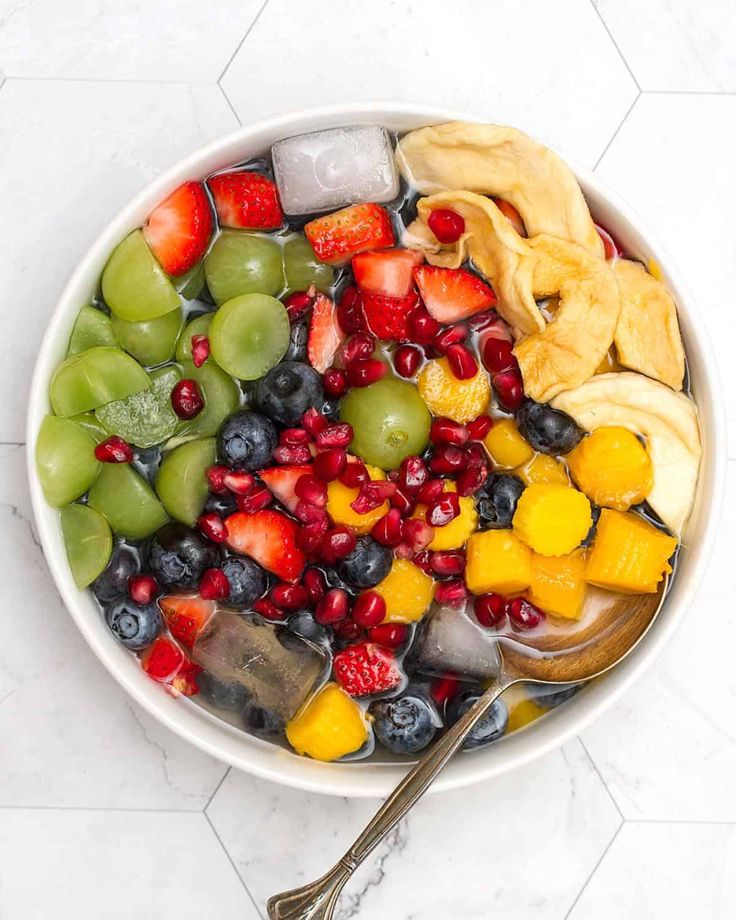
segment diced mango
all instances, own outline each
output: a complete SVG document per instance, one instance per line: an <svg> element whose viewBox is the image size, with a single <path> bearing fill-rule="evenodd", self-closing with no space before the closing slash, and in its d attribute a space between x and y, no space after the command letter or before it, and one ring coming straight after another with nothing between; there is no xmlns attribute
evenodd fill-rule
<svg viewBox="0 0 736 920"><path fill-rule="evenodd" d="M567 471L563 463L557 459L549 455L538 453L529 461L513 472L527 485L537 482L551 482L569 486L570 481Z"/></svg>
<svg viewBox="0 0 736 920"><path fill-rule="evenodd" d="M359 514L351 507L351 503L356 499L359 493L359 488L351 488L342 484L339 480L334 480L328 483L328 499L326 509L334 523L351 526L359 534L365 534L369 532L378 520L388 512L389 508L388 500L376 508L364 514ZM366 464L366 468L371 480L385 480L386 476L383 470Z"/></svg>
<svg viewBox="0 0 736 920"><path fill-rule="evenodd" d="M491 393L488 375L481 367L474 377L467 380L460 380L453 375L446 358L428 361L420 373L417 384L418 392L434 416L444 416L461 423L466 423L485 413L490 403Z"/></svg>
<svg viewBox="0 0 736 920"><path fill-rule="evenodd" d="M514 420L510 418L502 418L495 423L484 439L485 446L496 465L508 469L523 465L532 459L534 455L534 451L527 441L522 437Z"/></svg>
<svg viewBox="0 0 736 920"><path fill-rule="evenodd" d="M432 602L434 590L434 580L412 562L398 557L393 560L391 569L388 575L372 589L385 599L386 607L386 616L384 622L393 622L404 623L417 621L423 617Z"/></svg>
<svg viewBox="0 0 736 920"><path fill-rule="evenodd" d="M526 698L514 703L510 706L509 713L509 718L506 731L509 733L520 729L541 717L545 715L547 711L541 707L530 698Z"/></svg>
<svg viewBox="0 0 736 920"><path fill-rule="evenodd" d="M350 696L335 683L328 683L286 724L286 735L289 742L297 752L321 761L332 761L360 749L368 738L367 725L361 708Z"/></svg>
<svg viewBox="0 0 736 920"><path fill-rule="evenodd" d="M548 556L564 555L573 551L586 536L592 524L590 502L584 494L569 486L553 483L534 483L526 488L519 499L512 523L515 534L536 552Z"/></svg>
<svg viewBox="0 0 736 920"><path fill-rule="evenodd" d="M625 511L633 504L641 503L650 492L653 484L653 473L651 460L647 451L632 432L619 426L604 426L596 429L581 441L566 457L568 466L577 485L592 501L601 506Z"/></svg>
<svg viewBox="0 0 736 920"><path fill-rule="evenodd" d="M597 527L593 547L589 554L586 570L586 581L597 586L622 593L655 593L662 578L673 570L668 561L677 547L677 539L662 532L634 513L603 509Z"/></svg>
<svg viewBox="0 0 736 920"><path fill-rule="evenodd" d="M586 590L585 572L586 568L586 555L584 550L578 550L566 556L546 556L536 553L532 554L529 600L549 614L569 619L577 620L581 617Z"/></svg>
<svg viewBox="0 0 736 920"><path fill-rule="evenodd" d="M477 532L469 538L466 548L466 560L465 579L468 590L477 595L493 592L504 594L514 594L523 591L529 586L531 573L531 551L508 528Z"/></svg>
<svg viewBox="0 0 736 920"><path fill-rule="evenodd" d="M434 536L427 548L432 551L450 550L462 548L468 539L478 529L478 515L475 507L475 503L472 497L459 497L460 514L446 525L434 528ZM419 504L413 513L412 517L424 519L427 506ZM456 484L450 480L445 480L444 491L456 491Z"/></svg>

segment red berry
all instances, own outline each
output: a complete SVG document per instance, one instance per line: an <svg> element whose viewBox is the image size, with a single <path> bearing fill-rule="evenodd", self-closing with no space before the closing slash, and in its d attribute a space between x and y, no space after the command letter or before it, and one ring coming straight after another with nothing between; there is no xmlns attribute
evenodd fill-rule
<svg viewBox="0 0 736 920"><path fill-rule="evenodd" d="M416 494L429 479L429 471L423 459L417 456L410 456L402 459L399 469L399 475L397 481L400 488L409 493Z"/></svg>
<svg viewBox="0 0 736 920"><path fill-rule="evenodd" d="M466 321L472 330L479 331L496 322L502 322L498 317L497 313L493 310L489 310L476 314L472 317L468 317Z"/></svg>
<svg viewBox="0 0 736 920"><path fill-rule="evenodd" d="M494 628L500 625L506 617L507 599L498 594L491 593L476 598L474 602L474 611L476 618L481 625L487 628Z"/></svg>
<svg viewBox="0 0 736 920"><path fill-rule="evenodd" d="M402 517L406 517L414 510L416 503L413 498L398 486L396 490L389 500L392 507L398 510Z"/></svg>
<svg viewBox="0 0 736 920"><path fill-rule="evenodd" d="M401 377L406 378L414 377L422 360L422 354L417 347L410 345L401 345L396 350L394 354L394 366L396 371Z"/></svg>
<svg viewBox="0 0 736 920"><path fill-rule="evenodd" d="M341 638L351 642L355 641L363 636L363 630L357 622L351 618L347 618L337 623L334 627L335 633Z"/></svg>
<svg viewBox="0 0 736 920"><path fill-rule="evenodd" d="M239 511L249 514L253 514L267 507L271 502L273 497L271 492L265 486L259 486L247 495L238 495L236 499Z"/></svg>
<svg viewBox="0 0 736 920"><path fill-rule="evenodd" d="M429 466L432 472L442 474L458 473L468 466L468 457L465 451L460 448L453 445L443 445L435 449L429 462Z"/></svg>
<svg viewBox="0 0 736 920"><path fill-rule="evenodd" d="M463 581L458 579L454 579L438 583L435 589L435 601L441 605L459 608L467 601L468 593Z"/></svg>
<svg viewBox="0 0 736 920"><path fill-rule="evenodd" d="M488 475L487 467L483 466L470 466L458 475L456 483L457 494L462 497L467 497L476 493L482 487L486 480Z"/></svg>
<svg viewBox="0 0 736 920"><path fill-rule="evenodd" d="M338 525L327 531L322 540L321 545L322 558L329 564L334 564L337 560L346 556L356 547L356 539L354 531L349 527L342 525Z"/></svg>
<svg viewBox="0 0 736 920"><path fill-rule="evenodd" d="M328 516L325 510L306 500L300 499L297 503L294 509L294 514L297 519L303 523L307 524L320 523L324 522L328 524Z"/></svg>
<svg viewBox="0 0 736 920"><path fill-rule="evenodd" d="M329 524L326 514L323 519L305 525L299 528L297 532L297 543L299 547L304 553L311 554L315 554L321 546L322 539L327 531Z"/></svg>
<svg viewBox="0 0 736 920"><path fill-rule="evenodd" d="M457 678L449 677L442 677L433 681L430 692L433 699L438 706L442 707L451 699L456 696L460 688L460 683Z"/></svg>
<svg viewBox="0 0 736 920"><path fill-rule="evenodd" d="M402 539L402 525L401 512L395 508L391 508L385 515L378 520L371 530L371 535L375 540L383 545L390 547L398 546Z"/></svg>
<svg viewBox="0 0 736 920"><path fill-rule="evenodd" d="M353 438L353 429L351 425L347 423L339 423L330 426L317 434L315 438L316 446L320 449L332 448L336 447L345 448L349 445Z"/></svg>
<svg viewBox="0 0 736 920"><path fill-rule="evenodd" d="M269 594L270 599L279 607L286 610L297 610L305 606L309 600L309 592L305 586L297 584L279 583L272 588Z"/></svg>
<svg viewBox="0 0 736 920"><path fill-rule="evenodd" d="M176 644L166 637L160 635L144 653L141 660L142 667L149 676L155 680L166 682L173 678L180 669L185 660L183 652Z"/></svg>
<svg viewBox="0 0 736 920"><path fill-rule="evenodd" d="M171 394L171 406L178 417L184 420L191 420L199 414L204 407L204 399L199 386L196 381L189 379L182 379L173 387Z"/></svg>
<svg viewBox="0 0 736 920"><path fill-rule="evenodd" d="M205 570L200 581L199 588L199 592L201 597L206 600L213 600L225 598L230 594L230 585L226 575L221 569L215 568L210 568Z"/></svg>
<svg viewBox="0 0 736 920"><path fill-rule="evenodd" d="M469 434L467 428L463 425L450 419L442 417L438 417L433 420L430 430L430 439L434 444L441 445L448 445L463 446L469 440Z"/></svg>
<svg viewBox="0 0 736 920"><path fill-rule="evenodd" d="M210 345L208 337L204 335L193 335L191 339L192 360L195 367L200 368L207 360L210 353Z"/></svg>
<svg viewBox="0 0 736 920"><path fill-rule="evenodd" d="M135 576L131 576L128 581L128 589L130 597L135 603L143 605L150 604L155 597L161 593L157 581L150 575L139 575Z"/></svg>
<svg viewBox="0 0 736 920"><path fill-rule="evenodd" d="M350 507L358 514L365 514L381 506L385 501L389 500L396 490L396 484L390 481L372 481L361 486L357 497L351 502Z"/></svg>
<svg viewBox="0 0 736 920"><path fill-rule="evenodd" d="M353 607L352 614L352 618L359 626L367 628L373 627L381 623L385 619L386 613L386 603L383 597L375 591L366 591L358 597Z"/></svg>
<svg viewBox="0 0 736 920"><path fill-rule="evenodd" d="M326 482L332 481L340 477L345 472L348 465L347 460L347 453L343 448L335 447L323 451L314 458L314 463L313 467L315 475L320 479Z"/></svg>
<svg viewBox="0 0 736 920"><path fill-rule="evenodd" d="M477 443L472 443L465 448L465 453L468 469L475 469L480 468L487 470L489 461L486 453L481 445Z"/></svg>
<svg viewBox="0 0 736 920"><path fill-rule="evenodd" d="M335 398L339 398L344 395L348 388L347 375L344 369L335 367L331 367L326 370L323 376L323 385L325 393L329 396Z"/></svg>
<svg viewBox="0 0 736 920"><path fill-rule="evenodd" d="M387 623L383 623L371 628L369 632L369 637L370 641L387 648L395 649L403 645L407 640L409 636L409 628L406 624Z"/></svg>
<svg viewBox="0 0 736 920"><path fill-rule="evenodd" d="M355 360L370 358L374 353L376 341L372 335L362 332L353 335L342 345L341 352L341 356L343 364L347 365Z"/></svg>
<svg viewBox="0 0 736 920"><path fill-rule="evenodd" d="M484 439L493 426L493 419L487 415L481 415L466 425L470 439L474 441L479 441Z"/></svg>
<svg viewBox="0 0 736 920"><path fill-rule="evenodd" d="M244 496L250 494L253 490L256 484L255 477L245 471L234 471L226 469L222 477L223 484L227 490L239 496Z"/></svg>
<svg viewBox="0 0 736 920"><path fill-rule="evenodd" d="M197 521L197 527L207 538L216 543L223 543L226 541L228 534L227 528L222 518L215 513L205 513L200 516Z"/></svg>
<svg viewBox="0 0 736 920"><path fill-rule="evenodd" d="M524 630L536 628L545 620L546 616L544 612L525 599L517 597L509 601L506 608L511 623L515 628Z"/></svg>
<svg viewBox="0 0 736 920"><path fill-rule="evenodd" d="M513 412L519 409L525 397L523 382L519 368L497 374L492 379L492 383L500 405L509 412Z"/></svg>
<svg viewBox="0 0 736 920"><path fill-rule="evenodd" d="M420 307L411 313L409 320L410 331L412 340L420 344L427 345L432 344L434 339L440 330L440 324L429 313L424 307Z"/></svg>
<svg viewBox="0 0 736 920"><path fill-rule="evenodd" d="M295 291L284 299L283 303L291 322L293 322L301 318L313 302L314 298L308 291Z"/></svg>
<svg viewBox="0 0 736 920"><path fill-rule="evenodd" d="M464 571L466 559L464 551L458 550L450 550L446 551L437 551L430 554L429 559L429 563L433 572L441 576L459 575Z"/></svg>
<svg viewBox="0 0 736 920"><path fill-rule="evenodd" d="M128 463L133 460L134 454L131 446L121 438L117 436L112 436L97 444L94 450L95 457L98 461L108 463Z"/></svg>
<svg viewBox="0 0 736 920"><path fill-rule="evenodd" d="M463 217L459 214L451 209L440 208L432 210L427 220L427 225L440 243L447 244L455 243L465 231L465 222Z"/></svg>
<svg viewBox="0 0 736 920"><path fill-rule="evenodd" d="M353 460L347 464L339 478L341 483L350 488L358 488L365 483L370 481L370 476L364 462L357 460Z"/></svg>
<svg viewBox="0 0 736 920"><path fill-rule="evenodd" d="M482 347L482 358L484 366L490 373L495 374L512 368L517 365L516 359L512 352L513 344L505 339L493 337L489 335L485 340Z"/></svg>
<svg viewBox="0 0 736 920"><path fill-rule="evenodd" d="M351 387L365 387L377 382L384 377L388 369L386 365L380 360L371 358L367 359L358 359L350 363L346 369L348 382Z"/></svg>
<svg viewBox="0 0 736 920"><path fill-rule="evenodd" d="M310 434L303 428L289 428L282 430L279 434L279 444L283 446L291 447L308 445L310 441Z"/></svg>
<svg viewBox="0 0 736 920"><path fill-rule="evenodd" d="M301 499L319 508L325 508L327 501L327 488L325 482L310 474L306 474L299 477L296 481L294 488L295 494Z"/></svg>
<svg viewBox="0 0 736 920"><path fill-rule="evenodd" d="M230 471L228 467L221 465L214 465L206 470L206 476L211 491L217 494L225 494L229 489L225 483L224 478Z"/></svg>
<svg viewBox="0 0 736 920"><path fill-rule="evenodd" d="M437 501L427 508L425 514L425 518L428 524L433 527L439 527L444 526L456 518L460 512L459 498L457 494L453 492L445 492Z"/></svg>
<svg viewBox="0 0 736 920"><path fill-rule="evenodd" d="M349 602L347 593L341 589L333 588L327 592L323 598L317 603L314 613L315 620L322 625L332 625L346 618L349 612Z"/></svg>
<svg viewBox="0 0 736 920"><path fill-rule="evenodd" d="M478 364L473 354L465 345L459 344L454 344L449 346L446 353L448 364L451 372L456 379L465 380L472 379L478 372Z"/></svg>
<svg viewBox="0 0 736 920"><path fill-rule="evenodd" d="M441 331L433 340L433 347L440 353L445 354L451 345L463 342L467 335L467 328L463 325L459 324L447 328Z"/></svg>
<svg viewBox="0 0 736 920"><path fill-rule="evenodd" d="M301 419L303 427L307 430L310 435L314 437L320 432L327 428L329 424L328 420L317 409L310 407L304 414Z"/></svg>
<svg viewBox="0 0 736 920"><path fill-rule="evenodd" d="M287 465L297 465L307 463L313 458L308 446L287 446L283 445L276 448L273 454L274 459L278 464Z"/></svg>
<svg viewBox="0 0 736 920"><path fill-rule="evenodd" d="M304 571L302 579L304 586L308 593L310 602L314 605L324 596L327 590L327 585L325 577L322 571L316 568L309 567Z"/></svg>
<svg viewBox="0 0 736 920"><path fill-rule="evenodd" d="M283 610L267 598L262 598L255 601L252 605L253 610L265 618L271 621L283 621L287 616L286 611Z"/></svg>
<svg viewBox="0 0 736 920"><path fill-rule="evenodd" d="M444 491L444 482L440 479L430 479L417 490L416 497L419 502L429 505L435 502Z"/></svg>
<svg viewBox="0 0 736 920"><path fill-rule="evenodd" d="M427 550L422 550L414 555L412 559L414 564L428 574L432 574L431 559L431 553Z"/></svg>
<svg viewBox="0 0 736 920"><path fill-rule="evenodd" d="M366 328L366 320L360 295L357 288L351 286L346 288L337 307L337 317L339 325L346 334L353 334L362 331Z"/></svg>

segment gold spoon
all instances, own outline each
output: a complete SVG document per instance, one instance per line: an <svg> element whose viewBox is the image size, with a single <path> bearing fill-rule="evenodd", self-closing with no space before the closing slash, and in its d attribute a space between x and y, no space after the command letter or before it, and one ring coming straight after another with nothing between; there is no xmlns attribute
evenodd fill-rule
<svg viewBox="0 0 736 920"><path fill-rule="evenodd" d="M588 593L580 623L545 632L540 638L522 644L518 639L502 638L502 665L500 674L462 718L457 721L405 776L347 852L329 872L310 884L275 895L268 900L267 907L269 920L330 920L342 889L354 871L418 801L447 762L462 745L466 737L504 690L522 681L549 685L579 683L597 678L618 664L638 645L656 618L666 592L664 581L657 594L628 596L592 588Z"/></svg>

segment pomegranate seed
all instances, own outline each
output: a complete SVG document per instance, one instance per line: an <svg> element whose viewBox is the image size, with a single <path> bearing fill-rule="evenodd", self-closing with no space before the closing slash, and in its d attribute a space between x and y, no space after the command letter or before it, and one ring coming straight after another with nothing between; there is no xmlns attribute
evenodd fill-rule
<svg viewBox="0 0 736 920"><path fill-rule="evenodd" d="M316 445L319 449L332 448L336 447L345 448L349 445L353 438L353 429L351 425L347 423L340 423L331 426L318 433L315 438Z"/></svg>
<svg viewBox="0 0 736 920"><path fill-rule="evenodd" d="M387 648L395 649L403 645L407 640L409 636L409 627L405 624L383 623L371 628L369 632L369 637L370 641Z"/></svg>
<svg viewBox="0 0 736 920"><path fill-rule="evenodd" d="M309 567L304 571L302 581L309 595L309 599L314 606L325 594L327 590L327 585L325 577L322 571L316 568Z"/></svg>
<svg viewBox="0 0 736 920"><path fill-rule="evenodd" d="M310 407L304 414L301 419L303 427L307 430L310 435L314 437L320 432L327 428L329 424L328 420L317 409Z"/></svg>
<svg viewBox="0 0 736 920"><path fill-rule="evenodd" d="M373 627L378 625L385 619L386 613L386 603L383 597L375 591L366 591L358 597L353 607L352 616L355 622L360 626L367 628Z"/></svg>
<svg viewBox="0 0 736 920"><path fill-rule="evenodd" d="M440 208L432 210L427 220L427 225L440 243L447 244L455 243L465 231L465 222L463 217L459 214L451 209Z"/></svg>
<svg viewBox="0 0 736 920"><path fill-rule="evenodd" d="M321 545L322 540L329 526L326 514L325 518L305 525L298 530L297 535L297 543L299 547L304 553L313 554L317 552Z"/></svg>
<svg viewBox="0 0 736 920"><path fill-rule="evenodd" d="M341 368L333 367L327 369L323 376L323 385L325 393L329 396L335 398L339 398L347 391L348 385L346 372Z"/></svg>
<svg viewBox="0 0 736 920"><path fill-rule="evenodd" d="M243 496L249 494L254 488L256 484L255 478L249 473L242 471L234 471L226 469L222 479L224 485L227 490L237 495Z"/></svg>
<svg viewBox="0 0 736 920"><path fill-rule="evenodd" d="M488 457L481 445L477 443L472 443L465 448L465 452L467 463L467 468L472 469L481 468L485 470L488 466Z"/></svg>
<svg viewBox="0 0 736 920"><path fill-rule="evenodd" d="M439 527L444 526L456 518L460 512L459 498L457 494L453 492L445 492L434 504L430 505L425 513L425 518L428 524L433 527Z"/></svg>
<svg viewBox="0 0 736 920"><path fill-rule="evenodd" d="M370 480L370 476L366 467L362 461L353 460L347 464L345 469L339 478L341 483L346 486L352 488L357 488Z"/></svg>
<svg viewBox="0 0 736 920"><path fill-rule="evenodd" d="M463 425L448 418L440 417L433 420L430 430L430 439L434 444L462 446L469 440L469 434L467 428Z"/></svg>
<svg viewBox="0 0 736 920"><path fill-rule="evenodd" d="M205 513L200 516L197 521L197 527L207 538L216 543L221 543L225 542L228 536L228 530L222 518L218 515L214 513Z"/></svg>
<svg viewBox="0 0 736 920"><path fill-rule="evenodd" d="M352 552L356 545L356 539L354 531L349 527L343 525L339 525L328 530L321 542L321 551L323 559L328 563L332 564Z"/></svg>
<svg viewBox="0 0 736 920"><path fill-rule="evenodd" d="M402 517L405 517L412 513L416 505L414 499L400 488L397 488L390 500L390 503L393 508L397 509Z"/></svg>
<svg viewBox="0 0 736 920"><path fill-rule="evenodd" d="M161 592L156 579L149 575L140 575L136 576L131 576L128 580L128 591L131 598L135 603L143 605L150 604L154 598Z"/></svg>
<svg viewBox="0 0 736 920"><path fill-rule="evenodd" d="M490 325L497 322L501 322L498 317L497 313L493 310L488 310L468 318L467 322L471 329L478 331L486 329Z"/></svg>
<svg viewBox="0 0 736 920"><path fill-rule="evenodd" d="M442 606L460 607L467 601L468 593L463 581L458 579L454 579L438 583L435 589L435 601Z"/></svg>
<svg viewBox="0 0 736 920"><path fill-rule="evenodd" d="M351 642L355 641L363 635L363 630L355 620L349 618L337 623L334 628L336 633L339 637Z"/></svg>
<svg viewBox="0 0 736 920"><path fill-rule="evenodd" d="M458 475L456 483L457 494L462 497L467 497L476 493L482 487L486 480L488 475L486 467L475 466L477 467L469 467Z"/></svg>
<svg viewBox="0 0 736 920"><path fill-rule="evenodd" d="M508 602L506 609L512 626L522 630L533 629L540 625L546 618L544 612L523 598L514 598Z"/></svg>
<svg viewBox="0 0 736 920"><path fill-rule="evenodd" d="M402 521L402 540L411 551L411 557L427 547L434 537L434 530L426 522L416 518L412 518Z"/></svg>
<svg viewBox="0 0 736 920"><path fill-rule="evenodd" d="M365 514L379 507L395 493L396 487L395 483L388 481L372 481L361 486L357 497L351 502L350 507L358 514Z"/></svg>
<svg viewBox="0 0 736 920"><path fill-rule="evenodd" d="M448 363L450 370L454 377L460 380L469 380L476 376L478 372L478 364L472 352L465 346L461 344L454 344L449 346L446 353Z"/></svg>
<svg viewBox="0 0 736 920"><path fill-rule="evenodd" d="M432 571L441 576L459 575L464 571L466 559L463 551L459 550L450 550L448 551L437 551L430 554L429 561Z"/></svg>
<svg viewBox="0 0 736 920"><path fill-rule="evenodd" d="M479 441L484 439L493 426L493 418L487 415L481 415L466 425L470 439L474 441Z"/></svg>
<svg viewBox="0 0 736 920"><path fill-rule="evenodd" d="M279 435L279 445L284 446L291 447L308 445L310 441L310 434L303 428L288 428L281 431Z"/></svg>
<svg viewBox="0 0 736 920"><path fill-rule="evenodd" d="M447 702L456 696L460 688L460 683L457 678L449 677L444 677L436 679L432 684L430 693L436 704L440 707L444 706Z"/></svg>
<svg viewBox="0 0 736 920"><path fill-rule="evenodd" d="M447 474L459 472L468 466L468 457L465 451L460 448L453 445L444 445L436 448L429 462L429 466L432 472L442 474Z"/></svg>
<svg viewBox="0 0 736 920"><path fill-rule="evenodd" d="M306 587L302 585L295 585L284 583L279 583L272 588L269 594L270 599L279 607L286 610L297 610L305 606L309 600L309 593Z"/></svg>
<svg viewBox="0 0 736 920"><path fill-rule="evenodd" d="M311 504L320 508L325 508L327 501L327 488L325 482L310 474L305 474L298 478L295 484L295 493L298 497Z"/></svg>
<svg viewBox="0 0 736 920"><path fill-rule="evenodd" d="M195 367L199 369L207 360L210 353L210 345L208 337L204 335L193 335L191 339L192 360Z"/></svg>
<svg viewBox="0 0 736 920"><path fill-rule="evenodd" d="M498 626L505 620L506 616L507 600L499 594L492 593L477 597L474 599L474 609L475 617L481 625L487 628L494 628Z"/></svg>
<svg viewBox="0 0 736 920"><path fill-rule="evenodd" d="M482 348L482 360L485 367L489 372L493 374L508 370L516 366L517 363L512 351L513 345L509 341L491 336L485 338Z"/></svg>
<svg viewBox="0 0 736 920"><path fill-rule="evenodd" d="M378 520L371 530L371 536L378 542L386 546L391 547L397 546L402 541L402 525L401 512L395 508L391 508L385 515Z"/></svg>
<svg viewBox="0 0 736 920"><path fill-rule="evenodd" d="M423 459L417 456L410 456L403 459L399 468L398 485L405 491L413 494L418 492L429 479L429 471Z"/></svg>
<svg viewBox="0 0 736 920"><path fill-rule="evenodd" d="M214 465L206 470L206 476L211 491L217 494L224 494L229 490L225 483L224 478L227 474L231 472L228 467L221 465Z"/></svg>
<svg viewBox="0 0 736 920"><path fill-rule="evenodd" d="M417 347L410 345L401 345L396 350L394 354L394 366L397 373L404 378L412 378L416 373L422 360L422 354Z"/></svg>
<svg viewBox="0 0 736 920"><path fill-rule="evenodd" d="M246 496L237 496L237 503L239 511L249 514L253 514L267 507L272 501L273 497L271 492L265 487L259 486Z"/></svg>
<svg viewBox="0 0 736 920"><path fill-rule="evenodd" d="M357 289L349 285L345 290L337 307L337 318L342 331L349 335L363 331L367 326L361 297Z"/></svg>
<svg viewBox="0 0 736 920"><path fill-rule="evenodd" d="M172 407L177 416L184 420L191 420L199 414L204 407L204 400L199 386L196 381L189 379L183 379L178 382L172 390L170 399Z"/></svg>
<svg viewBox="0 0 736 920"><path fill-rule="evenodd" d="M222 599L228 596L230 592L230 585L226 575L221 569L215 568L208 568L204 572L200 581L199 588L199 592L201 597L206 600L211 600Z"/></svg>
<svg viewBox="0 0 736 920"><path fill-rule="evenodd" d="M439 323L434 319L424 307L419 307L410 314L409 319L409 324L412 340L420 344L427 345L432 344L441 327Z"/></svg>
<svg viewBox="0 0 736 920"><path fill-rule="evenodd" d="M265 618L271 621L281 621L285 620L287 615L285 611L280 608L268 598L262 598L255 601L252 605L253 610Z"/></svg>
<svg viewBox="0 0 736 920"><path fill-rule="evenodd" d="M433 346L439 353L444 354L451 345L463 342L467 335L467 328L461 324L446 328L439 333L433 340Z"/></svg>
<svg viewBox="0 0 736 920"><path fill-rule="evenodd" d="M508 411L513 412L519 408L524 400L525 395L523 383L519 369L514 369L495 375L491 380L499 402L502 407Z"/></svg>
<svg viewBox="0 0 736 920"><path fill-rule="evenodd" d="M374 353L376 341L372 335L362 332L353 335L342 345L340 353L343 364L347 365L353 361L360 359L366 359L371 357Z"/></svg>
<svg viewBox="0 0 736 920"><path fill-rule="evenodd" d="M431 559L431 553L427 550L422 550L414 555L412 559L413 563L428 574L432 574Z"/></svg>
<svg viewBox="0 0 736 920"><path fill-rule="evenodd" d="M312 304L314 298L306 291L295 291L284 299L283 303L291 322L300 319L307 310Z"/></svg>
<svg viewBox="0 0 736 920"><path fill-rule="evenodd" d="M308 462L313 458L308 446L297 446L291 447L282 445L276 448L273 454L274 460L279 464L284 464L288 465L297 464L303 464Z"/></svg>
<svg viewBox="0 0 736 920"><path fill-rule="evenodd" d="M320 479L326 482L332 481L338 478L345 472L348 465L347 460L347 452L342 448L336 447L325 450L317 455L314 460L313 470L315 475Z"/></svg>
<svg viewBox="0 0 736 920"><path fill-rule="evenodd" d="M346 367L348 382L351 387L365 387L377 382L384 377L388 369L386 365L379 360L370 358L371 359L359 359L352 362Z"/></svg>
<svg viewBox="0 0 736 920"><path fill-rule="evenodd" d="M301 522L307 524L311 524L324 522L329 524L327 512L323 509L308 501L300 499L294 510L295 517Z"/></svg>
<svg viewBox="0 0 736 920"><path fill-rule="evenodd" d="M432 479L425 483L418 491L416 495L418 501L428 505L433 503L440 497L444 490L444 482L440 479Z"/></svg>
<svg viewBox="0 0 736 920"><path fill-rule="evenodd" d="M315 620L322 625L332 625L346 618L349 612L349 602L347 592L341 589L333 588L327 592L323 598L318 602L315 608L314 615Z"/></svg>
<svg viewBox="0 0 736 920"><path fill-rule="evenodd" d="M128 463L132 461L134 457L133 449L128 443L118 436L112 436L96 445L94 452L95 457L98 461L108 463Z"/></svg>

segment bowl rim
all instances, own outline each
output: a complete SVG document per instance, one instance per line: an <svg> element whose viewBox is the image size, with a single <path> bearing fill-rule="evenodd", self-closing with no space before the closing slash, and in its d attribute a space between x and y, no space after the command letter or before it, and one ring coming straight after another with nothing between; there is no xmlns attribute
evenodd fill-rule
<svg viewBox="0 0 736 920"><path fill-rule="evenodd" d="M48 566L66 608L95 655L136 702L175 733L216 758L256 776L310 792L351 797L386 796L405 773L407 764L324 764L308 760L240 732L191 703L175 700L149 679L124 649L117 654L98 612L96 622L83 608L88 594L75 588L60 539L59 512L46 504L35 468L35 446L39 422L48 407L47 389L55 346L83 301L79 294L94 271L95 282L113 246L142 219L136 215L147 212L182 180L202 176L202 163L221 159L220 169L237 160L227 154L254 142L260 134L285 136L342 124L403 123L404 128L453 120L488 121L480 115L422 103L373 101L318 106L293 110L251 122L193 151L153 179L109 221L77 263L64 286L49 317L34 366L28 402L26 430L26 464L35 524ZM700 356L704 380L699 386L698 403L709 410L711 421L709 492L700 513L707 515L705 535L694 550L695 559L677 599L670 599L667 618L661 617L637 649L602 681L589 687L568 705L553 711L530 731L517 732L492 747L456 757L430 788L432 792L447 791L499 775L524 764L567 742L611 706L655 660L681 623L705 571L718 528L726 470L726 415L716 363L697 305L672 260L628 204L589 169L564 156L588 197L592 195L620 217L657 261L675 297L681 319L686 319L689 348ZM700 474L707 463L704 451Z"/></svg>

